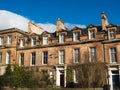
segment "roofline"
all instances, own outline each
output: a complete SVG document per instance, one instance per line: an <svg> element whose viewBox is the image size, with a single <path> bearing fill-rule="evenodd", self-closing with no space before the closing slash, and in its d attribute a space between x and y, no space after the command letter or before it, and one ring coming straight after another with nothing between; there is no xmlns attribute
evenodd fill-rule
<svg viewBox="0 0 120 90"><path fill-rule="evenodd" d="M0 34L3 33L13 32L17 32L28 35L28 32L26 32L20 29L16 28L10 28L8 29L0 30Z"/></svg>

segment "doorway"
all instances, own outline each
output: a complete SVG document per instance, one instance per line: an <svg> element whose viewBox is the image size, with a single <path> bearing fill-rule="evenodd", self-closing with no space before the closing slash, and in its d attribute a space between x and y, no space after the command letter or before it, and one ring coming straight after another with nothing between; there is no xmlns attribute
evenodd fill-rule
<svg viewBox="0 0 120 90"><path fill-rule="evenodd" d="M60 74L60 86L63 87L64 87L64 74L62 74L64 73Z"/></svg>

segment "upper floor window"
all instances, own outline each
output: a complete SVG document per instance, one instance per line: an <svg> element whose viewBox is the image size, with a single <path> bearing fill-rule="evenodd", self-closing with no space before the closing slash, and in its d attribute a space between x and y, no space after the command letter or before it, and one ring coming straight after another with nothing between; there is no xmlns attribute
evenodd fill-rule
<svg viewBox="0 0 120 90"><path fill-rule="evenodd" d="M20 65L24 65L24 53L21 53L20 56Z"/></svg>
<svg viewBox="0 0 120 90"><path fill-rule="evenodd" d="M89 39L94 39L95 37L95 31L93 30L89 30Z"/></svg>
<svg viewBox="0 0 120 90"><path fill-rule="evenodd" d="M48 37L43 37L43 45L49 44L48 43Z"/></svg>
<svg viewBox="0 0 120 90"><path fill-rule="evenodd" d="M31 65L35 65L36 63L36 54L37 53L33 52L31 54Z"/></svg>
<svg viewBox="0 0 120 90"><path fill-rule="evenodd" d="M73 39L74 41L78 41L80 36L80 33L78 32L74 32L73 35Z"/></svg>
<svg viewBox="0 0 120 90"><path fill-rule="evenodd" d="M3 37L0 37L0 45L3 45L4 39Z"/></svg>
<svg viewBox="0 0 120 90"><path fill-rule="evenodd" d="M43 53L43 65L47 65L48 63L48 53L49 52L45 51Z"/></svg>
<svg viewBox="0 0 120 90"><path fill-rule="evenodd" d="M2 52L0 52L0 63L2 63Z"/></svg>
<svg viewBox="0 0 120 90"><path fill-rule="evenodd" d="M59 62L60 64L64 64L65 60L65 54L64 50L60 50L59 53Z"/></svg>
<svg viewBox="0 0 120 90"><path fill-rule="evenodd" d="M79 61L79 49L74 49L74 63L78 63Z"/></svg>
<svg viewBox="0 0 120 90"><path fill-rule="evenodd" d="M109 39L114 39L115 38L115 34L114 30L109 30L108 33Z"/></svg>
<svg viewBox="0 0 120 90"><path fill-rule="evenodd" d="M9 35L8 38L7 43L10 44L12 43L12 35Z"/></svg>
<svg viewBox="0 0 120 90"><path fill-rule="evenodd" d="M92 62L96 61L96 48L95 47L91 47L90 50L90 62Z"/></svg>
<svg viewBox="0 0 120 90"><path fill-rule="evenodd" d="M24 47L25 45L25 41L26 40L22 39L20 41L20 47Z"/></svg>
<svg viewBox="0 0 120 90"><path fill-rule="evenodd" d="M36 44L36 38L34 38L36 37L32 38L32 46L35 46Z"/></svg>
<svg viewBox="0 0 120 90"><path fill-rule="evenodd" d="M6 52L6 64L10 64L10 52Z"/></svg>
<svg viewBox="0 0 120 90"><path fill-rule="evenodd" d="M116 48L110 48L110 56L111 62L114 62L112 63L117 62L117 55Z"/></svg>
<svg viewBox="0 0 120 90"><path fill-rule="evenodd" d="M60 34L59 37L59 43L64 43L65 37L64 39L64 34Z"/></svg>

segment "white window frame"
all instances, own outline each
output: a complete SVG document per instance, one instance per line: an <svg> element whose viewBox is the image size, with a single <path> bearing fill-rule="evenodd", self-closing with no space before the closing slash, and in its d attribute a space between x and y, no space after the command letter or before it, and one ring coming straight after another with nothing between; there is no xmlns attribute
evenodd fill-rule
<svg viewBox="0 0 120 90"><path fill-rule="evenodd" d="M115 37L115 31L113 30L109 30L108 33L109 39L114 39Z"/></svg>
<svg viewBox="0 0 120 90"><path fill-rule="evenodd" d="M48 38L49 37L45 36L43 38L43 45L47 45L48 43Z"/></svg>
<svg viewBox="0 0 120 90"><path fill-rule="evenodd" d="M78 32L73 32L73 40L75 41L79 41L80 33Z"/></svg>
<svg viewBox="0 0 120 90"><path fill-rule="evenodd" d="M65 62L65 51L64 50L60 50L59 53L59 64L64 64Z"/></svg>
<svg viewBox="0 0 120 90"><path fill-rule="evenodd" d="M89 57L90 61L89 59L90 62L95 62L96 60L96 47L90 47L90 51L89 49L90 55L90 59Z"/></svg>
<svg viewBox="0 0 120 90"><path fill-rule="evenodd" d="M35 66L36 64L36 52L32 52L31 55L31 66Z"/></svg>
<svg viewBox="0 0 120 90"><path fill-rule="evenodd" d="M1 36L0 39L0 45L3 45L4 43L4 37Z"/></svg>
<svg viewBox="0 0 120 90"><path fill-rule="evenodd" d="M65 39L65 35L64 34L60 34L59 37L59 43L64 43Z"/></svg>
<svg viewBox="0 0 120 90"><path fill-rule="evenodd" d="M75 48L73 52L74 58L74 63L79 63L80 56L79 51L79 49L77 47L76 50ZM77 59L77 60L76 61L76 59Z"/></svg>
<svg viewBox="0 0 120 90"><path fill-rule="evenodd" d="M77 76L78 74L74 68L73 71L73 77L74 83L78 83Z"/></svg>
<svg viewBox="0 0 120 90"><path fill-rule="evenodd" d="M0 63L2 63L2 52L0 52Z"/></svg>
<svg viewBox="0 0 120 90"><path fill-rule="evenodd" d="M117 63L117 52L116 48L110 48L110 59L111 63Z"/></svg>
<svg viewBox="0 0 120 90"><path fill-rule="evenodd" d="M25 39L21 39L20 42L20 47L24 47L25 45Z"/></svg>
<svg viewBox="0 0 120 90"><path fill-rule="evenodd" d="M89 30L89 39L95 39L95 30Z"/></svg>
<svg viewBox="0 0 120 90"><path fill-rule="evenodd" d="M32 44L31 42L32 46L34 46L36 45L36 38L34 36L32 39Z"/></svg>
<svg viewBox="0 0 120 90"><path fill-rule="evenodd" d="M8 35L7 42L7 44L12 44L12 35Z"/></svg>
<svg viewBox="0 0 120 90"><path fill-rule="evenodd" d="M6 52L6 64L10 64L10 52Z"/></svg>
<svg viewBox="0 0 120 90"><path fill-rule="evenodd" d="M23 65L24 65L24 53L20 53L20 66Z"/></svg>
<svg viewBox="0 0 120 90"><path fill-rule="evenodd" d="M43 51L42 56L42 63L43 65L47 65L48 63L48 51Z"/></svg>

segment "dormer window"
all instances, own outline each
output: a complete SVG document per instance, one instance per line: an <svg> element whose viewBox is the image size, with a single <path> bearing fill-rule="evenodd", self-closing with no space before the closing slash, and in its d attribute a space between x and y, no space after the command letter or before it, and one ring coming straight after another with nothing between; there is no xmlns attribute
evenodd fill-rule
<svg viewBox="0 0 120 90"><path fill-rule="evenodd" d="M3 45L4 39L3 37L0 37L0 45Z"/></svg>
<svg viewBox="0 0 120 90"><path fill-rule="evenodd" d="M64 39L64 34L60 34L59 37L59 43L64 43L65 37Z"/></svg>
<svg viewBox="0 0 120 90"><path fill-rule="evenodd" d="M73 39L74 41L78 41L80 36L80 33L78 32L73 32Z"/></svg>
<svg viewBox="0 0 120 90"><path fill-rule="evenodd" d="M93 30L89 30L89 39L94 39L95 37L95 31Z"/></svg>
<svg viewBox="0 0 120 90"><path fill-rule="evenodd" d="M9 34L7 43L10 44L12 43L12 36L10 35Z"/></svg>
<svg viewBox="0 0 120 90"><path fill-rule="evenodd" d="M36 45L36 38L34 38L36 37L32 38L32 44L31 42L32 46L34 46Z"/></svg>
<svg viewBox="0 0 120 90"><path fill-rule="evenodd" d="M110 30L109 29L108 34L109 39L114 39L115 37L115 31L114 30Z"/></svg>
<svg viewBox="0 0 120 90"><path fill-rule="evenodd" d="M43 45L49 44L48 43L48 38L49 37L45 36L43 38Z"/></svg>
<svg viewBox="0 0 120 90"><path fill-rule="evenodd" d="M26 40L22 39L20 41L20 47L24 47L25 45L25 41Z"/></svg>

